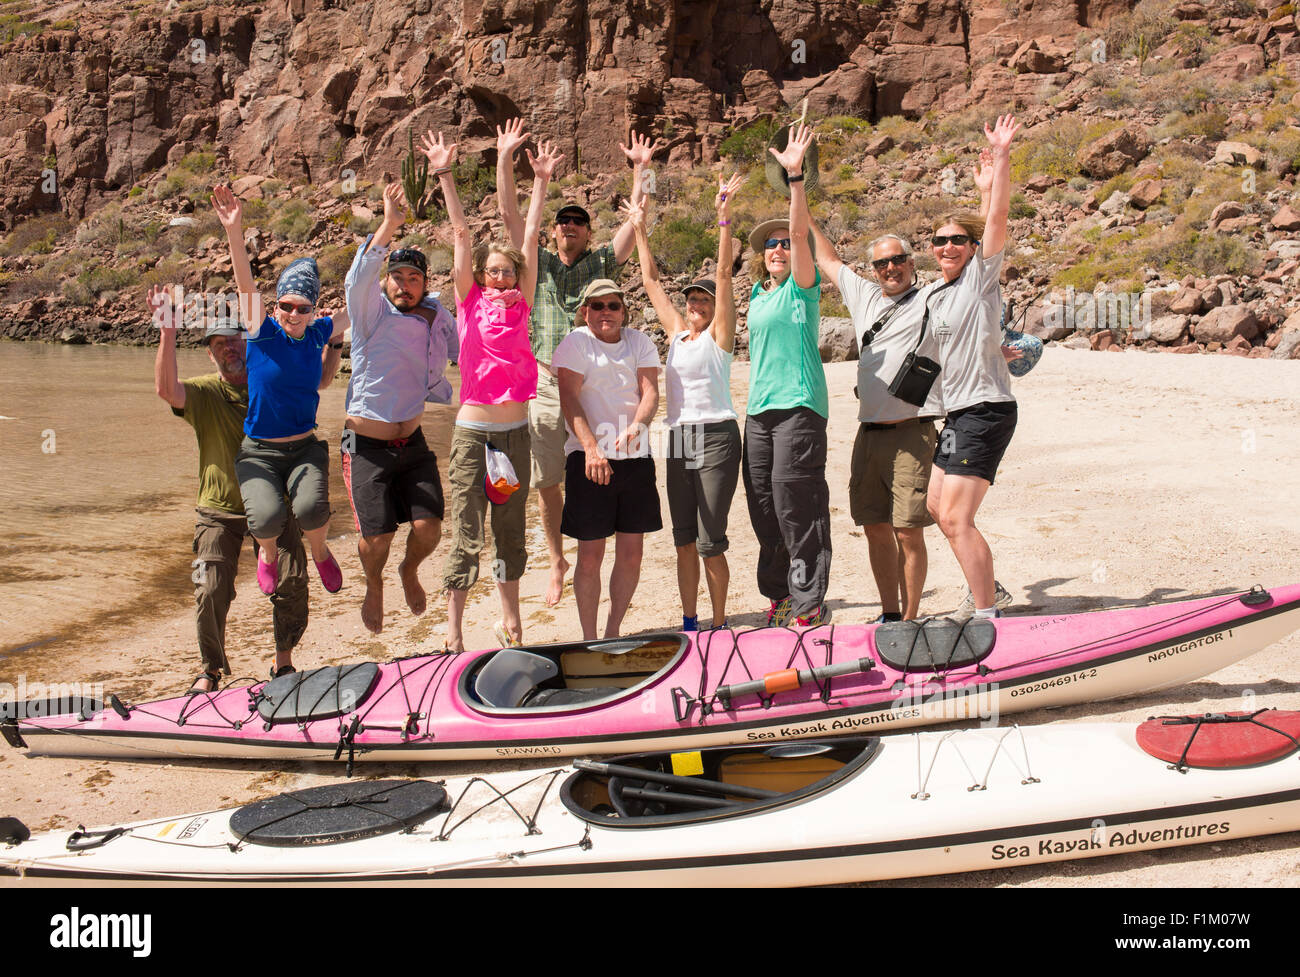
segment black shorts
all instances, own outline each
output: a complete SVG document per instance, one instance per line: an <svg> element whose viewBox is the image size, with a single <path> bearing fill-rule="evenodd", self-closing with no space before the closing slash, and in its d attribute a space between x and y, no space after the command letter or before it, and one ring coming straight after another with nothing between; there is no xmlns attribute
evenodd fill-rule
<svg viewBox="0 0 1300 977"><path fill-rule="evenodd" d="M575 451L566 456L565 495L561 525L562 535L579 540L605 539L617 532L640 534L655 532L663 528L653 457L609 461L612 473L609 485L600 485L587 478L585 452Z"/></svg>
<svg viewBox="0 0 1300 977"><path fill-rule="evenodd" d="M342 438L342 471L359 533L365 538L395 532L400 523L421 519L444 519L445 504L436 457L426 444L421 428L417 428L407 439L387 441L361 436L350 430L344 430Z"/></svg>
<svg viewBox="0 0 1300 977"><path fill-rule="evenodd" d="M1016 428L1018 414L1016 402L986 402L948 414L944 429L939 435L933 464L947 474L976 476L985 479L991 484Z"/></svg>

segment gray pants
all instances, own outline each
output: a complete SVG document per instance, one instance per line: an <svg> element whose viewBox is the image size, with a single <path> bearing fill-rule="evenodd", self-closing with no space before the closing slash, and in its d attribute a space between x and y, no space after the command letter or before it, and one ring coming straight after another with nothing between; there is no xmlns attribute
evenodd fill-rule
<svg viewBox="0 0 1300 977"><path fill-rule="evenodd" d="M292 442L267 442L245 437L234 462L250 533L257 539L277 538L284 530L290 511L303 531L316 530L329 521L328 480L329 451L325 441L309 436Z"/></svg>
<svg viewBox="0 0 1300 977"><path fill-rule="evenodd" d="M667 495L673 529L674 545L680 547L696 542L700 557L710 557L724 553L728 548L727 527L730 508L738 482L741 457L741 438L737 421L731 420L709 424L683 425L671 429L669 456L667 462Z"/></svg>
<svg viewBox="0 0 1300 977"><path fill-rule="evenodd" d="M829 492L825 476L827 452L826 419L809 408L798 407L747 416L744 437L744 481L751 522L760 546L757 579L759 590L769 601L792 597L792 614L810 618L823 603L828 586L831 554Z"/></svg>

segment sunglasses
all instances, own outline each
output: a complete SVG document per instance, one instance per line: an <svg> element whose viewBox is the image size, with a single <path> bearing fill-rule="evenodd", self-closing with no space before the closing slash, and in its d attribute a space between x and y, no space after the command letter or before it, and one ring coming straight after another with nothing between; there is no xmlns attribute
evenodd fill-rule
<svg viewBox="0 0 1300 977"><path fill-rule="evenodd" d="M789 251L791 246L791 238L770 238L766 240L764 245L765 249L774 249L779 247Z"/></svg>
<svg viewBox="0 0 1300 977"><path fill-rule="evenodd" d="M971 242L973 238L966 234L955 234L950 236L936 235L931 238L931 243L933 247L942 247L950 242L955 245L959 246L963 246Z"/></svg>
<svg viewBox="0 0 1300 977"><path fill-rule="evenodd" d="M875 270L880 271L884 270L887 266L892 265L896 267L902 267L910 260L910 256L903 254L899 254L880 259L873 260L872 265Z"/></svg>
<svg viewBox="0 0 1300 977"><path fill-rule="evenodd" d="M589 221L579 215L565 215L556 218L556 226L561 226L571 224L582 227L589 226Z"/></svg>
<svg viewBox="0 0 1300 977"><path fill-rule="evenodd" d="M312 312L314 305L310 304L300 305L285 301L279 301L276 306L283 312L287 314L294 313L300 315L306 315Z"/></svg>
<svg viewBox="0 0 1300 977"><path fill-rule="evenodd" d="M590 311L600 312L608 310L615 312L620 311L623 307L622 303L617 301L604 302L596 301L592 301L586 304Z"/></svg>
<svg viewBox="0 0 1300 977"><path fill-rule="evenodd" d="M427 261L424 255L419 250L406 248L395 251L390 254L388 261L388 268L390 273L398 267L408 267L427 277Z"/></svg>

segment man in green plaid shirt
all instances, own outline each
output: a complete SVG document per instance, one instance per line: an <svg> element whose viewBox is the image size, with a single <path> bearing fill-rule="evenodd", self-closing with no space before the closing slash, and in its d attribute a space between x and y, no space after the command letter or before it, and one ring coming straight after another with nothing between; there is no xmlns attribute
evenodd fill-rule
<svg viewBox="0 0 1300 977"><path fill-rule="evenodd" d="M597 279L617 280L619 268L632 256L636 238L630 222L623 223L610 244L591 250L591 216L579 205L569 204L558 209L554 227L554 252L538 243L538 275L530 322L531 346L539 366L538 395L529 405L532 460L531 484L537 489L540 513L548 547L551 571L545 598L548 606L556 606L562 596L565 577L570 567L563 555L560 527L565 469L564 446L567 434L561 410L557 380L550 363L556 347L572 329L581 294L588 284ZM500 212L513 247L520 247L525 227L516 196L513 155L530 138L519 118L498 129L497 193ZM643 196L642 172L654 153L651 141L632 133L631 146L619 146L634 166L632 201L639 204Z"/></svg>

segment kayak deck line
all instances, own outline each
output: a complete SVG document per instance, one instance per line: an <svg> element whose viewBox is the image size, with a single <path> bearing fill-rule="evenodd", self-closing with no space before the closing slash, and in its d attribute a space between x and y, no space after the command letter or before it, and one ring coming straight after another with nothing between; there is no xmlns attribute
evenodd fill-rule
<svg viewBox="0 0 1300 977"><path fill-rule="evenodd" d="M993 767L999 755L1003 753L1003 744L1012 733L1018 733L1024 761L1024 770L1019 766L1009 752L1005 754L1022 778L1021 785L1025 786L1042 782L1031 771L1028 748L1021 727L1017 724L1007 728L1003 735L996 741L987 766L982 777L975 775L956 741L956 734L961 731L951 731L936 741L925 776L921 776L922 756L922 747L920 734L914 734L917 747L917 791L910 796L918 800L927 800L932 796L926 789L942 748L951 742L953 749L975 782L965 789L969 792L986 790Z"/></svg>

